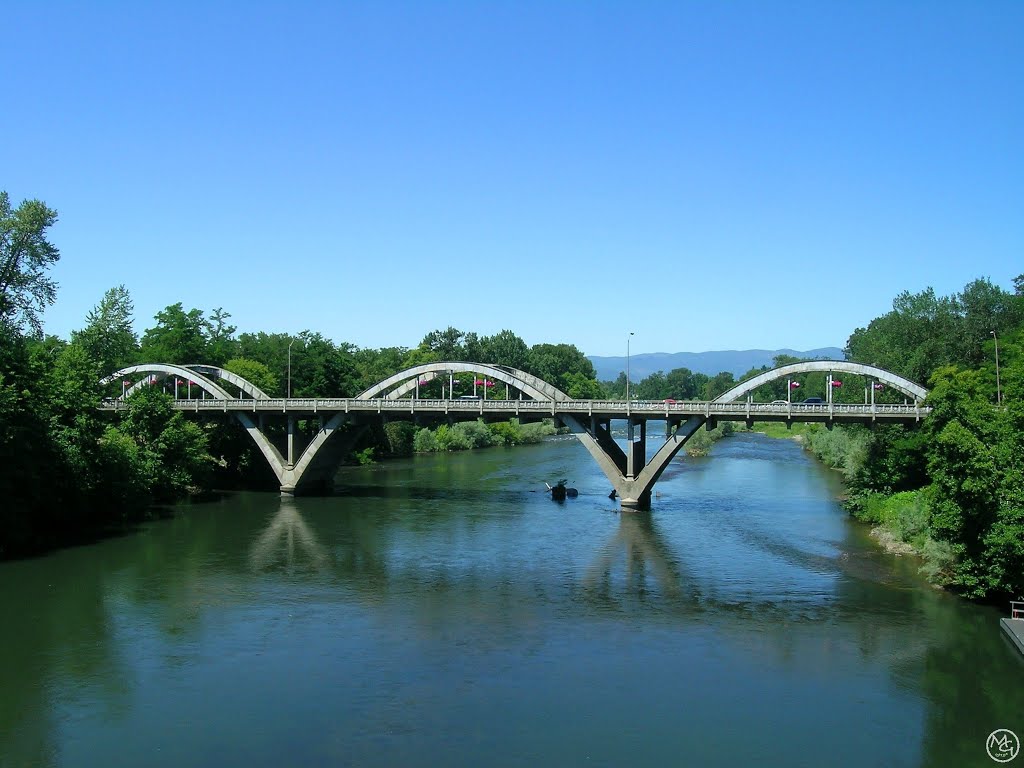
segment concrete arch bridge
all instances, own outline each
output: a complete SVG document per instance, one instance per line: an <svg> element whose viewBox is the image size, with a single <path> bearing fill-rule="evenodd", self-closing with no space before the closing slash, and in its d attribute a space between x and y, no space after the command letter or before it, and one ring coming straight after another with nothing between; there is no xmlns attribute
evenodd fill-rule
<svg viewBox="0 0 1024 768"><path fill-rule="evenodd" d="M809 361L779 367L740 383L712 401L602 401L573 399L551 384L519 369L488 364L450 361L424 364L396 373L353 398L271 398L246 379L215 366L152 363L126 367L103 379L102 385L122 381L121 396L104 401L101 410L118 411L137 388L177 377L175 408L189 413L233 413L259 448L279 482L282 495L330 489L337 466L366 428L380 422L403 420L421 423L517 419L526 422L550 418L572 430L604 472L625 508L650 508L651 490L672 459L701 426L711 429L720 421L824 422L830 429L833 424L919 423L932 410L923 404L928 391L913 382L877 367L844 361ZM864 405L843 403L754 402L749 394L766 383L812 372L855 374L903 394L904 404L874 403L874 386L868 385ZM480 396L452 397L457 374L471 374L504 386L504 399L489 398L486 383ZM645 448L649 421L664 422L666 438L661 447L648 461ZM287 440L279 447L266 432L267 419L285 419ZM317 431L306 443L296 429L297 419L316 420ZM612 437L611 420L625 420L627 438L623 446ZM420 388L439 380L443 397L421 398ZM184 381L188 381L188 397L182 397ZM141 380L128 386L127 381L142 376Z"/></svg>

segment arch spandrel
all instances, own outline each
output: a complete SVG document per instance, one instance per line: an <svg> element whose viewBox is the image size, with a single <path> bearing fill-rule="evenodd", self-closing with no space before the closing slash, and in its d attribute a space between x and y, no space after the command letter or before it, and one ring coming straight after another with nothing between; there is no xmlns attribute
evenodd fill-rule
<svg viewBox="0 0 1024 768"><path fill-rule="evenodd" d="M816 372L839 372L860 375L870 376L898 391L902 394L917 401L923 401L927 396L928 392L924 387L884 369L864 364L848 361L815 360L791 364L767 371L737 385L716 398L715 402L731 402L765 384L778 379L797 374Z"/></svg>

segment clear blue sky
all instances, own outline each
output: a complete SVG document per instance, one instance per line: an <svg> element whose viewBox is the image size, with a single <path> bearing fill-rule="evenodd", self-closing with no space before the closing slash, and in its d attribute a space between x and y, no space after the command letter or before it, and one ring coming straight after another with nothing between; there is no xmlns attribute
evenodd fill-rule
<svg viewBox="0 0 1024 768"><path fill-rule="evenodd" d="M851 331L888 310L897 293L931 286L945 295L984 275L1008 289L1024 258L1024 2L668 2L62 3L15 0L4 6L4 116L0 124L0 185L14 201L41 198L60 213L51 237L61 251L58 303L46 313L46 331L67 337L108 288L124 282L133 296L140 331L166 305L228 310L240 331L296 332L309 328L362 347L415 346L426 332L451 325L486 335L509 327L530 343L567 341L594 355L623 355L630 330L633 353L843 345Z"/></svg>

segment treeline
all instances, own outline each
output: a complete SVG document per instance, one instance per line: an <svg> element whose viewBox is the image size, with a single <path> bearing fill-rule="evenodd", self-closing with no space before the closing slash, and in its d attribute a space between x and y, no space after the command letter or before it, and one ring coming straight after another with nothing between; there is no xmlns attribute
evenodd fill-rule
<svg viewBox="0 0 1024 768"><path fill-rule="evenodd" d="M931 288L917 294L903 293L894 302L892 310L851 334L845 352L849 360L880 366L928 386L932 415L917 429L892 426L868 430L857 427L809 430L806 438L811 451L846 474L850 493L848 506L858 518L878 525L892 541L907 545L925 559L924 571L935 581L972 598L1002 599L1024 594L1024 296L1024 275L1015 278L1012 292L979 278L954 295L940 298Z"/></svg>
<svg viewBox="0 0 1024 768"><path fill-rule="evenodd" d="M204 311L174 303L158 313L140 337L134 333L133 300L124 285L109 289L68 340L42 335L41 314L56 300L57 288L48 271L61 257L47 237L58 215L39 200L25 201L14 209L6 193L0 193L0 492L5 500L0 512L0 557L29 553L96 534L106 528L149 515L153 505L213 487L273 482L273 476L247 436L231 418L208 416L202 421L188 420L171 408L173 397L187 394L189 382L167 379L159 386L140 388L130 399L127 414L112 418L96 410L103 397L121 395L124 380L100 388L99 379L134 363L206 364L224 367L248 379L272 396L353 396L396 372L421 363L444 360L483 362L516 367L544 379L576 398L604 397L592 365L573 344L527 344L509 329L488 337L452 328L432 331L414 348L362 349L309 330L294 334L260 332L238 334L224 308ZM407 422L393 422L368 432L354 450L353 460L368 461L374 457L537 441L554 430L548 424L464 424L424 431ZM474 377L462 374L448 396L474 393ZM421 397L439 396L448 383L440 377L422 386ZM300 422L300 429L315 431L317 423ZM491 395L505 397L501 384Z"/></svg>
<svg viewBox="0 0 1024 768"><path fill-rule="evenodd" d="M98 380L103 354L111 353L94 322L69 343L41 334L40 313L56 299L56 286L47 272L60 256L46 236L57 214L40 201L26 201L13 209L6 193L0 192L0 498L0 557L24 554L93 536L108 527L147 514L154 502L169 501L202 484L213 466L203 428L172 411L169 400L156 390L142 391L127 414L114 424L97 411L101 396Z"/></svg>

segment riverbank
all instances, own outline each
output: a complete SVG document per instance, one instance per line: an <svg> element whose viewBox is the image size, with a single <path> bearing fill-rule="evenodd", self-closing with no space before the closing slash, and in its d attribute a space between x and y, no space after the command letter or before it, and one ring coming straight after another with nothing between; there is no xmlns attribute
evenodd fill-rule
<svg viewBox="0 0 1024 768"><path fill-rule="evenodd" d="M899 556L913 556L921 561L919 570L933 585L944 588L951 583L955 558L950 544L933 539L929 534L929 510L927 497L923 490L888 494L877 493L841 499L843 506L858 522L870 525L870 537L888 553ZM865 430L854 430L838 427L829 430L819 424L794 424L789 430L783 424L756 422L751 429L769 437L794 439L827 467L841 472L847 484L863 465L870 445L870 434Z"/></svg>

